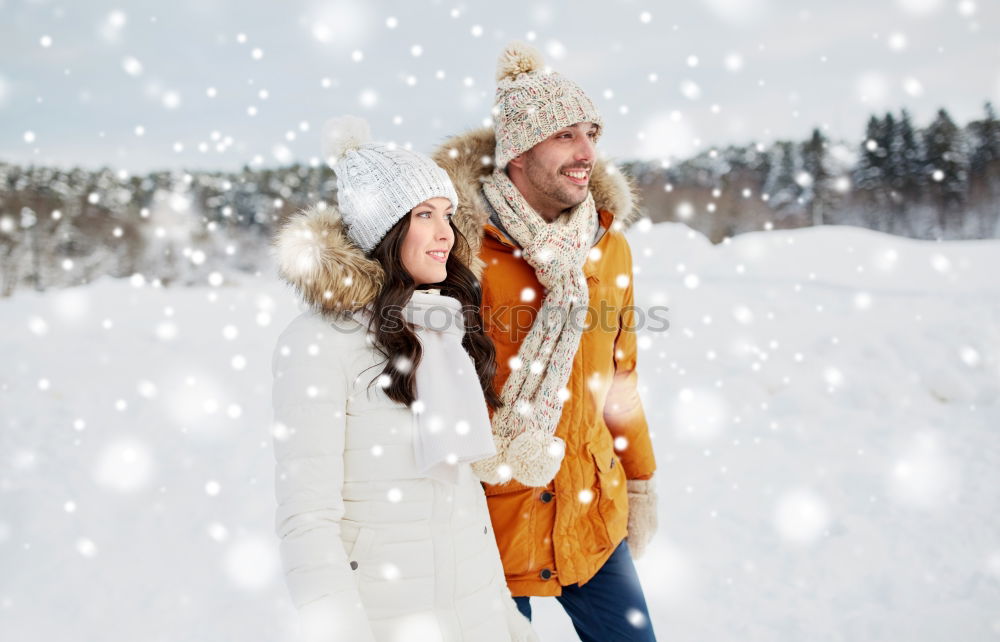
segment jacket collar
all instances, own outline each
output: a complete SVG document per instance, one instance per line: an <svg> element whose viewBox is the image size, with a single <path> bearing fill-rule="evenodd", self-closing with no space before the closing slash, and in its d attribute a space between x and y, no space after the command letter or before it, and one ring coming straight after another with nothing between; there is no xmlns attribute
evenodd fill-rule
<svg viewBox="0 0 1000 642"><path fill-rule="evenodd" d="M484 226L484 237L499 244L508 252L513 252L518 249L517 243L491 221ZM598 235L593 247L598 246L615 221L613 214L607 210L598 210L599 224ZM587 259L583 265L583 273L586 278L595 282L601 282L598 268L599 262Z"/></svg>

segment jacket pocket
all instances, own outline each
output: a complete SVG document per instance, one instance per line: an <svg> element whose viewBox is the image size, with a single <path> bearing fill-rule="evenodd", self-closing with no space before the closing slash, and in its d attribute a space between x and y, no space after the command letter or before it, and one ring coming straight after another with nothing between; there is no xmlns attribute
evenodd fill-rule
<svg viewBox="0 0 1000 642"><path fill-rule="evenodd" d="M596 470L598 484L596 501L599 515L607 534L610 544L614 545L627 533L628 503L626 479L619 459L612 450L595 450L592 445L588 445Z"/></svg>

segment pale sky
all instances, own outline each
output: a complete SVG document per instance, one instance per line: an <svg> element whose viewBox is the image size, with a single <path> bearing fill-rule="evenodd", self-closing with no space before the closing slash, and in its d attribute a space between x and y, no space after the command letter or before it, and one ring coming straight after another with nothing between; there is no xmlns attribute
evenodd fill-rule
<svg viewBox="0 0 1000 642"><path fill-rule="evenodd" d="M980 116L986 99L1000 104L1000 3L995 0L691 0L672 2L613 0L562 2L452 2L429 0L366 2L249 0L95 1L0 0L0 161L94 168L105 165L135 173L156 169L236 169L246 164L271 167L319 157L321 123L333 116L352 114L368 118L375 139L396 141L426 152L450 135L482 124L492 108L496 56L514 38L534 43L552 68L575 80L590 94L606 119L602 151L615 158L681 158L713 146L805 138L814 126L827 126L829 136L859 142L870 112L909 108L922 127L942 105L961 123Z"/></svg>

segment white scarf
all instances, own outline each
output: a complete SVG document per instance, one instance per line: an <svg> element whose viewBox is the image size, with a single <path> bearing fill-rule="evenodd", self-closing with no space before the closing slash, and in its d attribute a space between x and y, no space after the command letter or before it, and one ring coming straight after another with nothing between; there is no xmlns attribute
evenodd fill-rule
<svg viewBox="0 0 1000 642"><path fill-rule="evenodd" d="M422 357L415 374L417 402L414 406L414 455L418 470L430 477L452 483L457 483L460 466L496 454L487 407L474 362L462 345L465 332L461 304L454 298L426 291L416 290L404 311L404 316L411 324L422 346Z"/></svg>
<svg viewBox="0 0 1000 642"><path fill-rule="evenodd" d="M412 407L414 458L418 470L428 477L456 484L462 475L461 465L496 455L487 407L474 362L462 345L465 331L461 305L457 299L439 294L439 290L415 290L402 315L411 325L422 347L422 357L415 374L416 399ZM352 317L367 329L371 319L371 310L367 307L353 312Z"/></svg>

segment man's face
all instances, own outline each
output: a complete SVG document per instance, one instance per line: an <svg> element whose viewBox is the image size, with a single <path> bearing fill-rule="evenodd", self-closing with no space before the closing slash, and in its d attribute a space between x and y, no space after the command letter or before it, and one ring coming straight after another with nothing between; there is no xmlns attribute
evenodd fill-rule
<svg viewBox="0 0 1000 642"><path fill-rule="evenodd" d="M537 202L546 209L563 210L573 207L584 201L588 195L591 173L595 160L595 146L600 127L590 122L582 122L561 129L511 161L510 165L518 168L524 179L518 186L529 203Z"/></svg>

